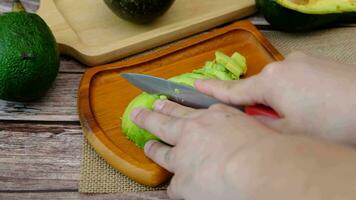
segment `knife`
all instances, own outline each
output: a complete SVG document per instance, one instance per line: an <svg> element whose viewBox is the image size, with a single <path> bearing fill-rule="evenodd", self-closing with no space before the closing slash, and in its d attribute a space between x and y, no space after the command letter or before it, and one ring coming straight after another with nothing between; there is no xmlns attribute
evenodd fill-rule
<svg viewBox="0 0 356 200"><path fill-rule="evenodd" d="M122 73L121 76L133 85L142 90L150 94L154 94L165 95L168 99L178 103L182 105L194 108L207 108L214 104L220 103L224 104L224 103L213 97L207 95L191 87L187 86L177 83L161 78L143 74L133 73ZM233 107L250 115L261 115L273 118L279 118L279 115L275 111L268 107L262 105L248 106L234 106Z"/></svg>

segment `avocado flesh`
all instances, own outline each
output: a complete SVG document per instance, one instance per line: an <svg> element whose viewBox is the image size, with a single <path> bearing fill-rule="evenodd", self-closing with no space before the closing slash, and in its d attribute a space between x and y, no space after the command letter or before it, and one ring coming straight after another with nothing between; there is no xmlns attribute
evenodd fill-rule
<svg viewBox="0 0 356 200"><path fill-rule="evenodd" d="M289 0L276 0L277 3L286 8L307 14L333 14L337 13L356 12L356 1L344 0L293 0L295 1Z"/></svg>
<svg viewBox="0 0 356 200"><path fill-rule="evenodd" d="M51 86L57 75L59 66L59 53L54 36L44 21L38 15L24 12L11 12L0 15L0 98L5 100L18 101L30 101L42 97Z"/></svg>
<svg viewBox="0 0 356 200"><path fill-rule="evenodd" d="M149 23L153 21L164 14L170 7L173 4L174 0L103 0L106 4L115 14L121 18L134 23L139 24L145 24Z"/></svg>
<svg viewBox="0 0 356 200"><path fill-rule="evenodd" d="M322 14L330 11L330 9L326 9L324 12L325 7L318 8L318 14L307 14L303 12L309 12L317 10L318 1L298 0L290 1L292 0L256 0L256 4L258 9L263 13L267 21L276 29L287 32L299 32L312 30L323 27L329 26L336 23L352 23L356 22L356 11L349 12L350 9L354 11L356 6L354 3L350 3L347 11L340 13L340 9L336 10L332 13L326 14ZM308 11L308 5L313 8ZM282 5L287 5L293 9L288 8ZM332 4L331 8L335 8L335 4ZM301 6L301 2L305 2L303 6ZM339 1L333 0L334 3ZM294 3L299 1L299 4ZM326 4L322 3L323 7ZM317 2L313 4L311 2ZM344 0L340 1L343 2Z"/></svg>

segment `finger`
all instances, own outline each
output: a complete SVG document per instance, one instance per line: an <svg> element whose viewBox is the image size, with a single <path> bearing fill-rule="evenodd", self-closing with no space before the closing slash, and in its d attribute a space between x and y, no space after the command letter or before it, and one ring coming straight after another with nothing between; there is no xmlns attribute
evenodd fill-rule
<svg viewBox="0 0 356 200"><path fill-rule="evenodd" d="M287 120L285 118L281 119L275 119L270 117L264 116L254 116L255 120L256 119L263 124L268 127L280 133L284 133L289 131L290 129Z"/></svg>
<svg viewBox="0 0 356 200"><path fill-rule="evenodd" d="M221 111L222 112L234 114L242 114L244 113L240 110L230 106L223 104L213 104L213 105L209 107L209 110Z"/></svg>
<svg viewBox="0 0 356 200"><path fill-rule="evenodd" d="M166 100L157 100L154 105L154 110L163 114L172 116L174 117L187 118L191 112L195 111L195 109L183 106L174 102Z"/></svg>
<svg viewBox="0 0 356 200"><path fill-rule="evenodd" d="M199 80L195 82L195 87L200 91L204 93L214 97L228 104L237 105L245 105L264 104L265 102L264 96L265 90L258 76L259 75L248 78L240 80L232 81L210 80Z"/></svg>
<svg viewBox="0 0 356 200"><path fill-rule="evenodd" d="M156 163L164 168L169 171L173 173L174 173L174 171L171 160L172 160L172 155L171 151L172 147L169 147L169 146L162 143L154 140L150 140L145 144L144 149L145 154Z"/></svg>
<svg viewBox="0 0 356 200"><path fill-rule="evenodd" d="M165 115L160 113L151 111L147 109L141 108L137 108L132 111L131 117L132 121L140 127L152 133L165 142L171 145L176 145L177 142L180 136L181 131L182 129L182 125L181 121L177 118L170 116Z"/></svg>
<svg viewBox="0 0 356 200"><path fill-rule="evenodd" d="M167 195L168 195L170 199L183 199L183 195L181 193L179 188L179 184L177 182L177 175L174 175L167 189Z"/></svg>

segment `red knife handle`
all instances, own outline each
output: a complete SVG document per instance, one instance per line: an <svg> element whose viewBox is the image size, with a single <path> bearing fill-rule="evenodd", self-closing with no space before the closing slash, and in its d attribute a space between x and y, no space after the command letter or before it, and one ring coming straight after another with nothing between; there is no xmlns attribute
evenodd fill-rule
<svg viewBox="0 0 356 200"><path fill-rule="evenodd" d="M246 106L245 109L245 113L252 116L264 116L269 117L275 119L279 119L280 117L278 113L269 107L262 105L255 105L253 106Z"/></svg>

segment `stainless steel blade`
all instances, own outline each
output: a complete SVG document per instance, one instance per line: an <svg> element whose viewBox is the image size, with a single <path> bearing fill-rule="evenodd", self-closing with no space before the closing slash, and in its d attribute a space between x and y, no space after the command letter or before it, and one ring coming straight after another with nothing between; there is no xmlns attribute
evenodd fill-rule
<svg viewBox="0 0 356 200"><path fill-rule="evenodd" d="M134 85L144 91L151 94L165 95L169 99L178 103L189 107L198 108L207 108L212 105L218 103L222 103L222 102L210 96L206 95L191 87L176 83L165 79L143 74L131 73L124 73L120 75ZM236 107L237 109L244 110L243 107Z"/></svg>

